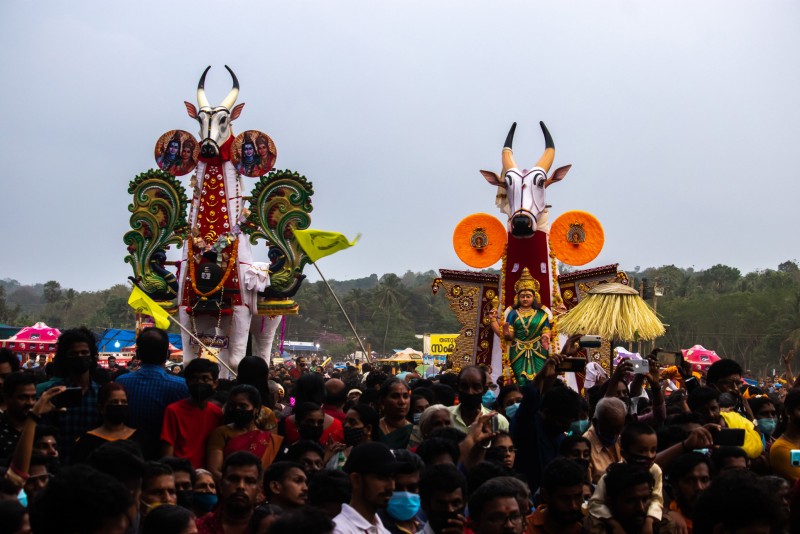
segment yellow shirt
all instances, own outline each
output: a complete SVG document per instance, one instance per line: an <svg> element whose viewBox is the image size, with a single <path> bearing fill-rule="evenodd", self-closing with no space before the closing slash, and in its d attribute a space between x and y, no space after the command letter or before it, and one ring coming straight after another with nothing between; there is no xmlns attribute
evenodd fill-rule
<svg viewBox="0 0 800 534"><path fill-rule="evenodd" d="M800 443L795 443L782 436L775 441L770 448L769 459L771 469L775 474L791 480L793 482L800 478L800 467L793 467L790 460L791 450L795 450L800 449Z"/></svg>

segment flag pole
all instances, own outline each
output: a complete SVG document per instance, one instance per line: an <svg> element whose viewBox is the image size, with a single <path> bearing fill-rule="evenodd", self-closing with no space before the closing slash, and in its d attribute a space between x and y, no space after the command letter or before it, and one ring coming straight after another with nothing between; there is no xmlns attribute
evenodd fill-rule
<svg viewBox="0 0 800 534"><path fill-rule="evenodd" d="M364 347L362 339L358 335L354 326L337 296L328 282L315 262L311 262L316 269L326 286L329 290L339 307L348 323L358 342L368 362L372 363L371 356Z"/></svg>
<svg viewBox="0 0 800 534"><path fill-rule="evenodd" d="M214 354L214 349L207 346L192 332L188 329L170 314L167 312L167 317L182 330L198 343L202 347L210 354ZM224 367L230 373L236 378L237 373L232 370L227 363L223 361L219 357L215 356L216 361ZM139 287L130 280L127 282L133 287ZM137 314L142 314L142 313L137 310ZM156 302L154 304L160 308Z"/></svg>
<svg viewBox="0 0 800 534"><path fill-rule="evenodd" d="M212 351L216 350L204 344L199 338L176 319L172 315L168 315L168 318L182 330L192 338L210 354L215 354ZM214 356L218 363L222 365L225 369L235 377L237 377L237 373L232 370L230 366L217 356Z"/></svg>

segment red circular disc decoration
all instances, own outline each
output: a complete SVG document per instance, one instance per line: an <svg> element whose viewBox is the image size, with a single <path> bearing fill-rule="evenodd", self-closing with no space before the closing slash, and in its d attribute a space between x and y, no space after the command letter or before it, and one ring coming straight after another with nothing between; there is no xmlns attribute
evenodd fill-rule
<svg viewBox="0 0 800 534"><path fill-rule="evenodd" d="M199 144L191 133L181 130L170 130L162 135L157 142L154 151L154 155L158 168L175 176L182 176L191 172L195 168L199 157L200 149Z"/></svg>
<svg viewBox="0 0 800 534"><path fill-rule="evenodd" d="M456 253L461 260L469 266L475 268L486 268L491 266L501 259L504 252L507 239L507 231L504 225L494 216L483 213L476 213L465 218L456 226L453 236L453 245Z"/></svg>

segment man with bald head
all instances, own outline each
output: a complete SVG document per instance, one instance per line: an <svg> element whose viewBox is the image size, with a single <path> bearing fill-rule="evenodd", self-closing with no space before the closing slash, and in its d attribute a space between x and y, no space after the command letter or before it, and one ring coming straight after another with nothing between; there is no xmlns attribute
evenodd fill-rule
<svg viewBox="0 0 800 534"><path fill-rule="evenodd" d="M627 411L626 403L615 397L605 397L599 401L595 409L591 425L583 436L589 440L591 449L590 470L592 481L595 485L606 471L609 465L620 462L622 458L620 450L619 438L626 421Z"/></svg>
<svg viewBox="0 0 800 534"><path fill-rule="evenodd" d="M342 410L347 399L347 388L345 383L339 379L331 378L325 384L325 401L322 406L323 412L338 420L343 423L345 418L345 414Z"/></svg>

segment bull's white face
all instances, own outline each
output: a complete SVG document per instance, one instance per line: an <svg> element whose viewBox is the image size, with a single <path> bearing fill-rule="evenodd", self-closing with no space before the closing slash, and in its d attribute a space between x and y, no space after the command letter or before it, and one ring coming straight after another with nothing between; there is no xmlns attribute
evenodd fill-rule
<svg viewBox="0 0 800 534"><path fill-rule="evenodd" d="M533 235L537 227L537 222L545 211L546 205L545 183L547 179L544 169L535 166L532 170L512 168L507 171L504 177L509 206L509 229L513 235L520 237L528 237Z"/></svg>
<svg viewBox="0 0 800 534"><path fill-rule="evenodd" d="M231 116L231 112L225 107L219 106L214 108L204 107L199 110L197 114L197 119L200 125L201 153L201 157L214 157L220 155L219 147L223 145L232 135L231 125L232 121Z"/></svg>
<svg viewBox="0 0 800 534"><path fill-rule="evenodd" d="M492 171L479 171L490 184L498 186L496 205L509 217L508 226L510 232L514 237L527 238L533 236L539 226L547 233L546 214L547 207L545 190L548 186L563 179L572 165L557 168L549 178L547 174L553 161L555 150L552 139L543 122L540 122L546 144L545 152L533 168L520 170L515 163L511 147L517 123L513 124L506 139L502 154L503 170L502 178Z"/></svg>

